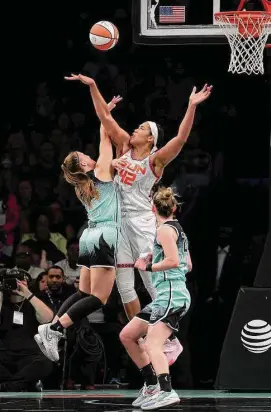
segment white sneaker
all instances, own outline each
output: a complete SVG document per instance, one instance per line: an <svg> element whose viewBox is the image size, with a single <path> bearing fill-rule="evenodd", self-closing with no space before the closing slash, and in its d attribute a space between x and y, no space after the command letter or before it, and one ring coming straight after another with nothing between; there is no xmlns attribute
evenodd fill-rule
<svg viewBox="0 0 271 412"><path fill-rule="evenodd" d="M139 407L151 397L157 393L161 392L160 391L160 388L158 383L155 385L151 385L147 386L146 384L140 389L139 394L137 398L132 404L133 407Z"/></svg>
<svg viewBox="0 0 271 412"><path fill-rule="evenodd" d="M164 345L163 350L163 351L166 356L167 357L169 366L171 366L176 361L178 357L183 351L183 347L177 338L174 338L174 339L170 341L169 338Z"/></svg>
<svg viewBox="0 0 271 412"><path fill-rule="evenodd" d="M50 328L50 324L39 325L38 330L39 334L44 347L44 352L43 352L51 361L56 362L59 360L58 345L59 341L63 336L63 334Z"/></svg>
<svg viewBox="0 0 271 412"><path fill-rule="evenodd" d="M172 389L171 392L167 392L161 391L157 393L150 398L141 405L141 409L144 410L153 410L168 406L173 405L179 404L180 400L176 392Z"/></svg>
<svg viewBox="0 0 271 412"><path fill-rule="evenodd" d="M47 357L48 357L48 355L46 351L41 338L39 334L36 334L34 337L34 338L42 353Z"/></svg>

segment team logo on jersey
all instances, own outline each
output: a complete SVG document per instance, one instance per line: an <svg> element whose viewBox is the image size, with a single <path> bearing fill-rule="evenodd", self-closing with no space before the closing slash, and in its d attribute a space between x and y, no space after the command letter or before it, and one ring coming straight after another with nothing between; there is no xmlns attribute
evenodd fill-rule
<svg viewBox="0 0 271 412"><path fill-rule="evenodd" d="M145 175L146 173L146 167L141 166L137 164L130 163L128 160L124 159L125 164L124 167L119 173L121 183L131 186L136 179L137 175Z"/></svg>

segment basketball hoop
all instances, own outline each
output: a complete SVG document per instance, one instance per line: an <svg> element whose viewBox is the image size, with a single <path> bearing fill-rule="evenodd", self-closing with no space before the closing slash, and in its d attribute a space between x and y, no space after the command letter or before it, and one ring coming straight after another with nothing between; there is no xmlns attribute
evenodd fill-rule
<svg viewBox="0 0 271 412"><path fill-rule="evenodd" d="M229 72L240 74L244 73L249 74L263 74L264 70L263 59L264 51L268 37L271 32L271 13L266 11L234 11L230 12L224 12L216 13L215 16L216 21L224 32L229 42L231 50L231 59L229 67Z"/></svg>

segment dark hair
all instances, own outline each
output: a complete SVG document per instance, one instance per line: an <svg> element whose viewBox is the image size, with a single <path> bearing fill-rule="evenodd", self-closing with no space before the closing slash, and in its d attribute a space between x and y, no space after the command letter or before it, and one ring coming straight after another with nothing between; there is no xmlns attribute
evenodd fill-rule
<svg viewBox="0 0 271 412"><path fill-rule="evenodd" d="M87 173L85 173L80 166L79 157L77 152L71 152L65 159L61 167L63 171L65 180L69 183L75 187L75 191L78 198L83 204L90 206L93 199L99 199L99 194L93 182Z"/></svg>
<svg viewBox="0 0 271 412"><path fill-rule="evenodd" d="M41 280L43 277L48 275L47 271L44 271L40 273L35 280L35 284L38 284Z"/></svg>
<svg viewBox="0 0 271 412"><path fill-rule="evenodd" d="M52 266L47 270L47 274L49 274L49 272L51 269L55 269L60 270L63 276L64 277L65 277L63 269L59 266L58 265L54 265Z"/></svg>
<svg viewBox="0 0 271 412"><path fill-rule="evenodd" d="M41 247L40 247L38 242L32 239L30 239L26 241L19 244L18 246L24 246L30 249L32 253L34 253L40 255L41 255L42 251Z"/></svg>
<svg viewBox="0 0 271 412"><path fill-rule="evenodd" d="M160 124L156 123L158 131L158 134L157 145L156 145L159 150L164 144L164 130L163 128Z"/></svg>
<svg viewBox="0 0 271 412"><path fill-rule="evenodd" d="M39 284L39 283L42 279L43 277L47 275L47 271L43 271L45 272L41 272L37 277L32 283L32 286L31 291L36 294L40 293Z"/></svg>
<svg viewBox="0 0 271 412"><path fill-rule="evenodd" d="M171 187L167 188L162 187L154 194L153 198L153 202L156 208L159 215L166 218L170 216L174 212L174 208L177 207L178 203L176 199L173 191Z"/></svg>

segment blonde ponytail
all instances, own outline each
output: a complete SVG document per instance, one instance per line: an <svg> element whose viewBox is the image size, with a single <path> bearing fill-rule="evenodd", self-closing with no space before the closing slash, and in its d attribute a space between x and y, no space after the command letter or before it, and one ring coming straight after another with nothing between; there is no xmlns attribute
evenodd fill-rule
<svg viewBox="0 0 271 412"><path fill-rule="evenodd" d="M88 175L89 174L84 173L80 166L79 159L77 152L71 152L65 159L61 167L63 171L64 177L67 182L75 187L75 192L79 200L84 204L90 206L93 199L99 199L99 194L92 180Z"/></svg>

